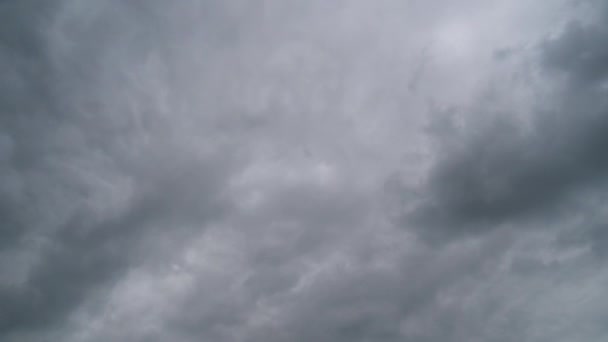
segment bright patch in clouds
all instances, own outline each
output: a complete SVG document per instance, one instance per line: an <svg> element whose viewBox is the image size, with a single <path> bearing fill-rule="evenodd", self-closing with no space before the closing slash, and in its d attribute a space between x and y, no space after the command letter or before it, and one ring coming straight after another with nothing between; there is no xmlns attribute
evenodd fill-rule
<svg viewBox="0 0 608 342"><path fill-rule="evenodd" d="M475 29L468 23L464 21L457 21L455 20L450 22L440 25L435 32L434 37L434 51L438 59L443 61L458 60L463 60L475 53L476 43Z"/></svg>

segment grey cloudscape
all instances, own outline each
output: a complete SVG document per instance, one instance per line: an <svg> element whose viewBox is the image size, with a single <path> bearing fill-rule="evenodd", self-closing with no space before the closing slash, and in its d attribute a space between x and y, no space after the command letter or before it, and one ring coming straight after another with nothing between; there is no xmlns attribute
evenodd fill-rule
<svg viewBox="0 0 608 342"><path fill-rule="evenodd" d="M606 223L605 196L608 165L608 9L602 1L556 1L531 4L526 0L374 1L146 1L6 0L0 2L0 324L0 341L415 341L603 341L606 337L605 271Z"/></svg>

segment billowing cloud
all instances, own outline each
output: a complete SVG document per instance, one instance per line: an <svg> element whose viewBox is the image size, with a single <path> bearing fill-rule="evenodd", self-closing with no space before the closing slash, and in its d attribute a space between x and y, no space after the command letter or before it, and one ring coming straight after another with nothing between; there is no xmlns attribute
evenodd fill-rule
<svg viewBox="0 0 608 342"><path fill-rule="evenodd" d="M608 274L604 272L607 213L605 207L608 89L607 10L601 1L430 1L202 1L7 1L0 2L0 263L0 340L5 341L319 341L601 341L607 335L603 318L608 309L602 300Z"/></svg>

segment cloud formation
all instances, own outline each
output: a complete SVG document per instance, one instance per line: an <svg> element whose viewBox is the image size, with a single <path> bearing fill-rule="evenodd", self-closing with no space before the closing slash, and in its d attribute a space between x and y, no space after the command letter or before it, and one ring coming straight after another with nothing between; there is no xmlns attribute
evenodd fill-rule
<svg viewBox="0 0 608 342"><path fill-rule="evenodd" d="M440 155L430 174L425 194L428 199L412 214L420 221L421 229L437 228L455 232L476 231L491 229L520 218L544 217L553 211L554 216L557 210L569 210L559 205L580 193L594 188L600 192L605 180L608 141L606 137L608 105L605 99L607 56L602 43L608 36L602 21L585 25L573 19L556 37L544 39L535 49L538 55L537 72L542 73L542 82L553 82L553 88L541 98L525 107L527 120L523 120L516 114L523 109L514 106L510 108L494 103L492 96L504 96L503 94L487 96L466 109L468 113L461 127L455 127L454 118L459 114L447 113L441 130L437 130Z"/></svg>
<svg viewBox="0 0 608 342"><path fill-rule="evenodd" d="M443 1L179 1L7 1L0 2L0 253L0 340L5 341L306 341L601 341L608 335L603 319L608 308L602 299L608 275L604 270L606 239L605 197L608 151L608 10L601 1L551 2L457 0Z"/></svg>

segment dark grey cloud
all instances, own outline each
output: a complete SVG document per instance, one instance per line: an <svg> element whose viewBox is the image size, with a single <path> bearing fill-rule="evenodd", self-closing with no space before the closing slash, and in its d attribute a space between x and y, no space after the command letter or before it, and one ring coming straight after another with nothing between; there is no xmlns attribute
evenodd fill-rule
<svg viewBox="0 0 608 342"><path fill-rule="evenodd" d="M568 201L578 194L593 189L600 192L605 186L607 152L608 106L605 87L600 85L607 80L604 71L606 61L603 42L608 39L603 22L586 25L576 22L567 25L559 36L543 42L538 48L540 56L537 69L545 75L545 82L553 82L565 75L561 88L538 100L526 110L529 120L523 121L489 100L483 99L469 107L442 114L443 122L433 123L431 132L438 137L439 158L429 176L424 202L413 211L411 219L417 223L424 234L441 237L486 231L518 221L559 215L560 210L567 213L572 206ZM457 127L454 119L467 109L469 112L463 127Z"/></svg>
<svg viewBox="0 0 608 342"><path fill-rule="evenodd" d="M0 289L0 339L19 340L21 335L39 333L43 336L61 327L76 309L114 283L143 256L142 248L153 246L156 239L187 239L189 234L203 230L207 222L221 216L228 203L222 198L221 189L231 171L230 152L202 157L179 140L179 133L171 132L154 103L125 79L126 73L139 65L158 43L141 37L145 21L138 19L135 9L110 4L88 5L74 18L63 19L67 8L81 11L69 2L50 4L8 1L2 3L2 67L8 72L2 83L1 117L3 142L1 211L2 215L2 255L8 258L17 251L24 251L26 255L17 260L25 269L25 279L3 279ZM137 128L138 120L145 120L145 132ZM126 92L122 97L111 94Z"/></svg>
<svg viewBox="0 0 608 342"><path fill-rule="evenodd" d="M302 341L539 341L600 340L605 336L603 296L608 273L603 272L605 237L606 125L605 6L598 1L531 4L525 1L273 1L61 1L0 1L0 233L0 340L5 341Z"/></svg>
<svg viewBox="0 0 608 342"><path fill-rule="evenodd" d="M606 58L608 54L604 45L606 38L606 28L602 26L598 25L587 26L578 22L573 22L568 25L563 34L555 39L548 40L543 47L543 51L544 63L548 68L561 71L565 73L570 77L572 82L576 82L582 85L590 83L600 82L605 79L607 71Z"/></svg>

